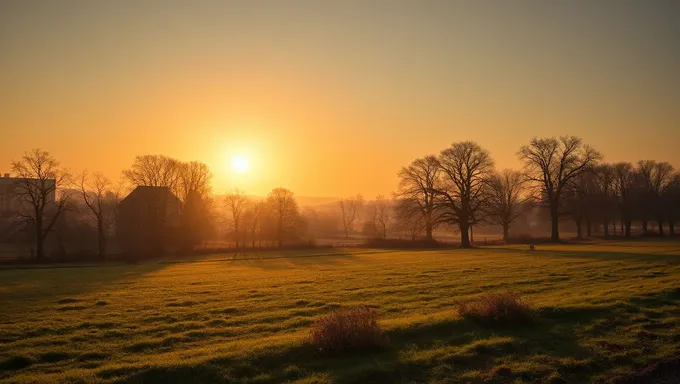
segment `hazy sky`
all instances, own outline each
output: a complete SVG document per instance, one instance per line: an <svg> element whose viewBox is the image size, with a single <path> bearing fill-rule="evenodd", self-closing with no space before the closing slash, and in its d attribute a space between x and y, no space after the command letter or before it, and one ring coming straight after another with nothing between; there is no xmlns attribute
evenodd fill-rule
<svg viewBox="0 0 680 384"><path fill-rule="evenodd" d="M11 161L35 146L47 149L73 171L100 170L114 178L140 154L160 153L186 160L200 160L212 167L216 194L235 186L260 195L280 185L306 196L340 196L361 192L369 196L395 190L397 169L419 156L440 151L454 141L473 140L490 150L499 168L519 166L515 151L532 137L577 134L603 152L607 161L654 159L680 164L680 1L671 1L287 1L4 1L0 2L0 172L7 172ZM248 173L237 176L227 164L234 153L250 157L251 167Z"/></svg>

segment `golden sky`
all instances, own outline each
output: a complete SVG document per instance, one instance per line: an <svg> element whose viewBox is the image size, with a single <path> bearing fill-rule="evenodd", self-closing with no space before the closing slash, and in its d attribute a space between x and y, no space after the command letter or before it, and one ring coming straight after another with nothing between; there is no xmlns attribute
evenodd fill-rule
<svg viewBox="0 0 680 384"><path fill-rule="evenodd" d="M603 152L607 161L650 159L669 161L680 168L680 1L574 1L570 2L510 1L122 1L2 1L0 5L0 172L8 172L11 161L35 146L49 150L75 173L87 168L117 178L137 154L164 154L183 160L200 160L212 167L216 194L237 187L261 196L274 187L284 186L303 196L343 196L360 192L368 196L394 191L398 169L418 156L438 152L454 141L474 140L490 150L499 168L517 167L516 150L533 136L578 135ZM233 155L249 157L249 171L238 175L228 166Z"/></svg>

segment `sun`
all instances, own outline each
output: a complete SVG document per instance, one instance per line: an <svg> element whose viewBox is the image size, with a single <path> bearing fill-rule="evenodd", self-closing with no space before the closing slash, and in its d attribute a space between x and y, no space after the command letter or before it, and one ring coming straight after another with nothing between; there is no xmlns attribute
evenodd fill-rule
<svg viewBox="0 0 680 384"><path fill-rule="evenodd" d="M237 173L244 173L248 171L249 165L249 161L247 157L241 155L237 155L232 157L231 165L233 170Z"/></svg>

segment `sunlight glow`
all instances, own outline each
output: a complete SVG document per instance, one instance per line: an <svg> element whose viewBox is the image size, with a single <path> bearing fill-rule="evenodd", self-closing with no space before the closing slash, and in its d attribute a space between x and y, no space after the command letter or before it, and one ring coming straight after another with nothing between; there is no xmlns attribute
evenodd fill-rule
<svg viewBox="0 0 680 384"><path fill-rule="evenodd" d="M233 170L238 173L244 173L248 170L249 166L249 161L247 157L241 155L237 155L232 158L232 160L231 165Z"/></svg>

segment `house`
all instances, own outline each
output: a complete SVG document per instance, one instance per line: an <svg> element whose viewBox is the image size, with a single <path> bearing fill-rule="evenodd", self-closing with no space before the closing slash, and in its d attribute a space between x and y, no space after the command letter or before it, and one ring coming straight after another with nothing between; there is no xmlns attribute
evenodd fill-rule
<svg viewBox="0 0 680 384"><path fill-rule="evenodd" d="M119 203L116 221L117 235L120 246L125 255L143 258L160 254L175 247L180 225L181 202L171 191L168 187L146 186L137 186L132 192Z"/></svg>

